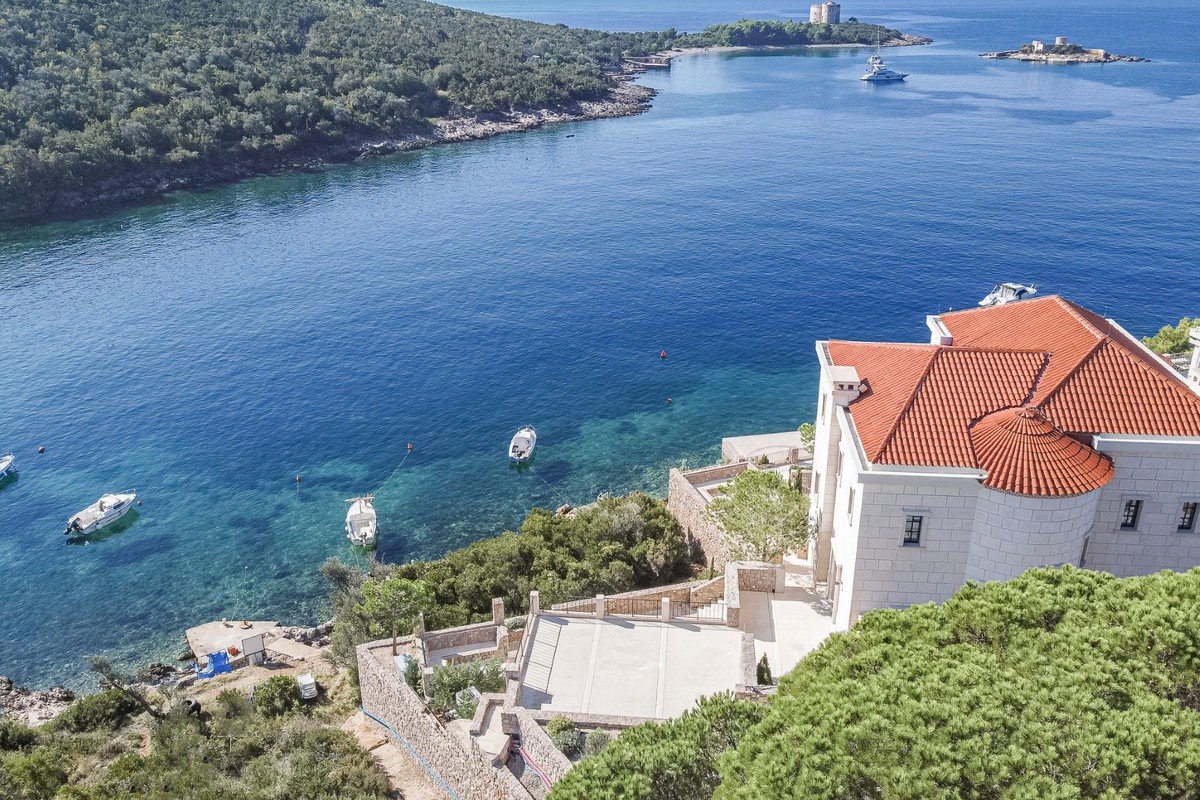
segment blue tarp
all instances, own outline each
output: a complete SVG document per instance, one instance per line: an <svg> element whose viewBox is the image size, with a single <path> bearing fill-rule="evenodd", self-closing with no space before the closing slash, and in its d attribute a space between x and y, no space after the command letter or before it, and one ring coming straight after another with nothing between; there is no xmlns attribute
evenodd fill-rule
<svg viewBox="0 0 1200 800"><path fill-rule="evenodd" d="M197 669L197 679L211 678L219 674L231 672L232 669L228 661L228 655L224 650L206 655L208 663L207 667L203 670Z"/></svg>

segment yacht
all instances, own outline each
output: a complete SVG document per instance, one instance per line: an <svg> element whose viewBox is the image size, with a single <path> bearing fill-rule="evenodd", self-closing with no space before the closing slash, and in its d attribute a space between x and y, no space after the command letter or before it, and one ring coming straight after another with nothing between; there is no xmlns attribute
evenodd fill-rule
<svg viewBox="0 0 1200 800"><path fill-rule="evenodd" d="M347 501L350 505L346 518L345 527L347 537L353 545L368 547L375 543L377 532L377 515L373 505L373 498L370 494L362 497L354 498Z"/></svg>
<svg viewBox="0 0 1200 800"><path fill-rule="evenodd" d="M509 455L510 460L520 463L526 461L531 457L536 445L537 435L533 427L527 425L518 430L510 442Z"/></svg>
<svg viewBox="0 0 1200 800"><path fill-rule="evenodd" d="M907 77L908 73L900 73L887 68L880 53L879 37L877 33L877 40L874 53L868 58L868 72L861 76L860 80L872 82L897 82L902 81Z"/></svg>
<svg viewBox="0 0 1200 800"><path fill-rule="evenodd" d="M7 477L11 471L15 470L15 456L11 453L1 456L0 457L0 479Z"/></svg>
<svg viewBox="0 0 1200 800"><path fill-rule="evenodd" d="M95 503L87 507L69 520L64 533L72 537L80 537L89 535L121 519L134 507L136 500L136 493L131 491L125 493L105 494Z"/></svg>
<svg viewBox="0 0 1200 800"><path fill-rule="evenodd" d="M978 303L979 307L986 307L1002 305L1031 297L1037 292L1036 285L1028 285L1008 282L996 285L990 293Z"/></svg>

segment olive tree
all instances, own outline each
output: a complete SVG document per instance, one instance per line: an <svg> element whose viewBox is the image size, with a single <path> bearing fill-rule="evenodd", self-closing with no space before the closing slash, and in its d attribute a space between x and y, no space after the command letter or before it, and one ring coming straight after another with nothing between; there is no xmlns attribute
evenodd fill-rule
<svg viewBox="0 0 1200 800"><path fill-rule="evenodd" d="M709 517L724 530L731 557L739 560L772 561L791 551L803 547L809 539L808 512L808 498L804 493L792 487L776 472L748 469L735 477L713 501L708 508Z"/></svg>

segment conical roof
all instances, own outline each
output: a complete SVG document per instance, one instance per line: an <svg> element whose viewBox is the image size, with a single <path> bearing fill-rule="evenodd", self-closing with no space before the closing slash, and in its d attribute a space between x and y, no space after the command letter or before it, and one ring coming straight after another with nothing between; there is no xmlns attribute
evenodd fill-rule
<svg viewBox="0 0 1200 800"><path fill-rule="evenodd" d="M1071 437L1055 426L1038 409L1031 407L1012 407L988 414L972 424L969 436L978 464L988 473L983 485L1001 491L1032 496L1068 496L1081 494L1103 487L1113 476L1114 468L1111 460L1105 455Z"/></svg>

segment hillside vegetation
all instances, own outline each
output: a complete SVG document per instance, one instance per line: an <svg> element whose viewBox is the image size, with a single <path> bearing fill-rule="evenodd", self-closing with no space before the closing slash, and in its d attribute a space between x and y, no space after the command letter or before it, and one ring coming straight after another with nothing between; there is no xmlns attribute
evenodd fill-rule
<svg viewBox="0 0 1200 800"><path fill-rule="evenodd" d="M966 586L945 604L866 614L849 633L835 636L787 675L758 722L724 702L710 703L692 722L636 727L570 772L553 790L552 800L839 800L850 797L883 800L989 800L993 798L1193 798L1200 783L1200 570L1125 579L1070 568L1033 570L1011 582ZM720 752L717 770L704 769L696 754ZM669 782L650 779L669 763L681 765ZM735 724L713 725L714 714Z"/></svg>
<svg viewBox="0 0 1200 800"><path fill-rule="evenodd" d="M9 0L0 6L0 219L86 206L102 198L152 194L172 184L189 185L272 169L304 156L353 155L367 136L394 136L425 131L431 119L501 114L516 109L548 109L609 96L613 82L604 70L625 54L643 54L676 45L870 40L873 26L808 26L778 23L720 25L692 38L672 30L656 33L609 33L508 19L410 0Z"/></svg>

